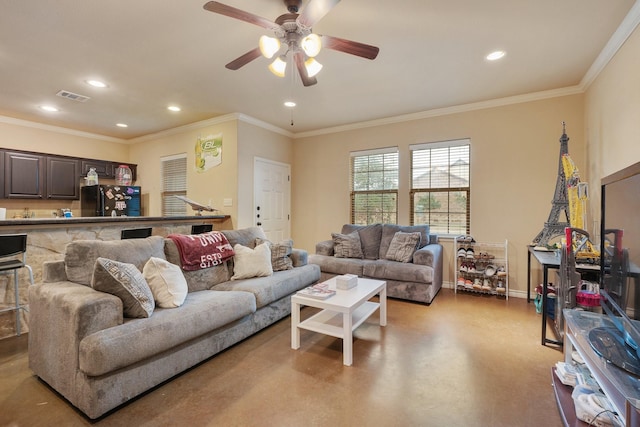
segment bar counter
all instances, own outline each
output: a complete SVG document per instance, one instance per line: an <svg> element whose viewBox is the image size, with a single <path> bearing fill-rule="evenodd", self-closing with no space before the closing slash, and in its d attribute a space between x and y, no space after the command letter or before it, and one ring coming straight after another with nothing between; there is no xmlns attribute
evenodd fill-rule
<svg viewBox="0 0 640 427"><path fill-rule="evenodd" d="M61 218L23 218L0 220L0 234L27 234L27 242L26 263L32 267L36 286L42 279L42 266L45 261L63 260L66 244L76 240L120 240L121 230L152 227L152 235L165 237L171 233L190 234L192 225L212 224L214 230L232 229L232 222L229 215L192 215L175 217L83 217ZM0 308L14 306L16 298L13 283L13 275L2 274L0 278ZM0 312L0 339L15 335L15 312ZM25 268L19 271L19 291L17 297L21 303L28 304L28 274ZM28 331L28 312L21 310L22 327L23 333Z"/></svg>

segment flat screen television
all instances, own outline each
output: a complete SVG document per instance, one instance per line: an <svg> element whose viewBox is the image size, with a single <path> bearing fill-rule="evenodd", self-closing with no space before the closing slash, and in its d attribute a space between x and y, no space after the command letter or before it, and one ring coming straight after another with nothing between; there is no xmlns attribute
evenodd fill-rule
<svg viewBox="0 0 640 427"><path fill-rule="evenodd" d="M612 363L628 371L640 376L640 220L640 162L602 179L601 186L600 274L601 306L603 311L613 323L613 327L595 328L590 334L591 344L596 351Z"/></svg>

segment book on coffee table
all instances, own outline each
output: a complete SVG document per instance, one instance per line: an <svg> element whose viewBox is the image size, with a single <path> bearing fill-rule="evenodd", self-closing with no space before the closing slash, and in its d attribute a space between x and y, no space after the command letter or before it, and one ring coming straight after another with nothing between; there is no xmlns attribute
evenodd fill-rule
<svg viewBox="0 0 640 427"><path fill-rule="evenodd" d="M336 290L329 289L329 283L323 282L305 288L296 292L299 295L316 299L326 299L336 294Z"/></svg>

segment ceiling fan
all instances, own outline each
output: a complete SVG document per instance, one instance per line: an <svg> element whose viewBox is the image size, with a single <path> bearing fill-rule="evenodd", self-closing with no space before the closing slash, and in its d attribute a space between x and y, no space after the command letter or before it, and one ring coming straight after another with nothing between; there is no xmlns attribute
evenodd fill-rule
<svg viewBox="0 0 640 427"><path fill-rule="evenodd" d="M291 53L295 64L304 86L310 86L317 83L315 76L322 67L314 58L319 52L322 47L350 54L372 60L376 58L379 51L378 47L327 35L318 35L312 32L312 26L325 16L340 0L310 0L300 15L298 12L303 0L284 0L288 12L276 18L274 22L248 12L214 1L209 1L204 5L204 9L216 13L247 22L273 31L275 38L264 36L260 38L259 46L240 56L226 65L229 70L236 70L261 56L270 58L281 50L281 46L285 47L285 52L277 57L268 68L275 74L283 78L287 62L287 54Z"/></svg>

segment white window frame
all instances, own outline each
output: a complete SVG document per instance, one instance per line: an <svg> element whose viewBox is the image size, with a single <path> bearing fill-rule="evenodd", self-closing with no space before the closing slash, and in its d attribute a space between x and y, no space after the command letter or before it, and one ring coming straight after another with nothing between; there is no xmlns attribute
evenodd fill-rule
<svg viewBox="0 0 640 427"><path fill-rule="evenodd" d="M175 154L177 155L166 156L161 158L161 181L162 185L161 194L161 198L162 216L168 217L183 216L187 216L187 205L181 200L173 196L179 195L187 197L187 153Z"/></svg>

